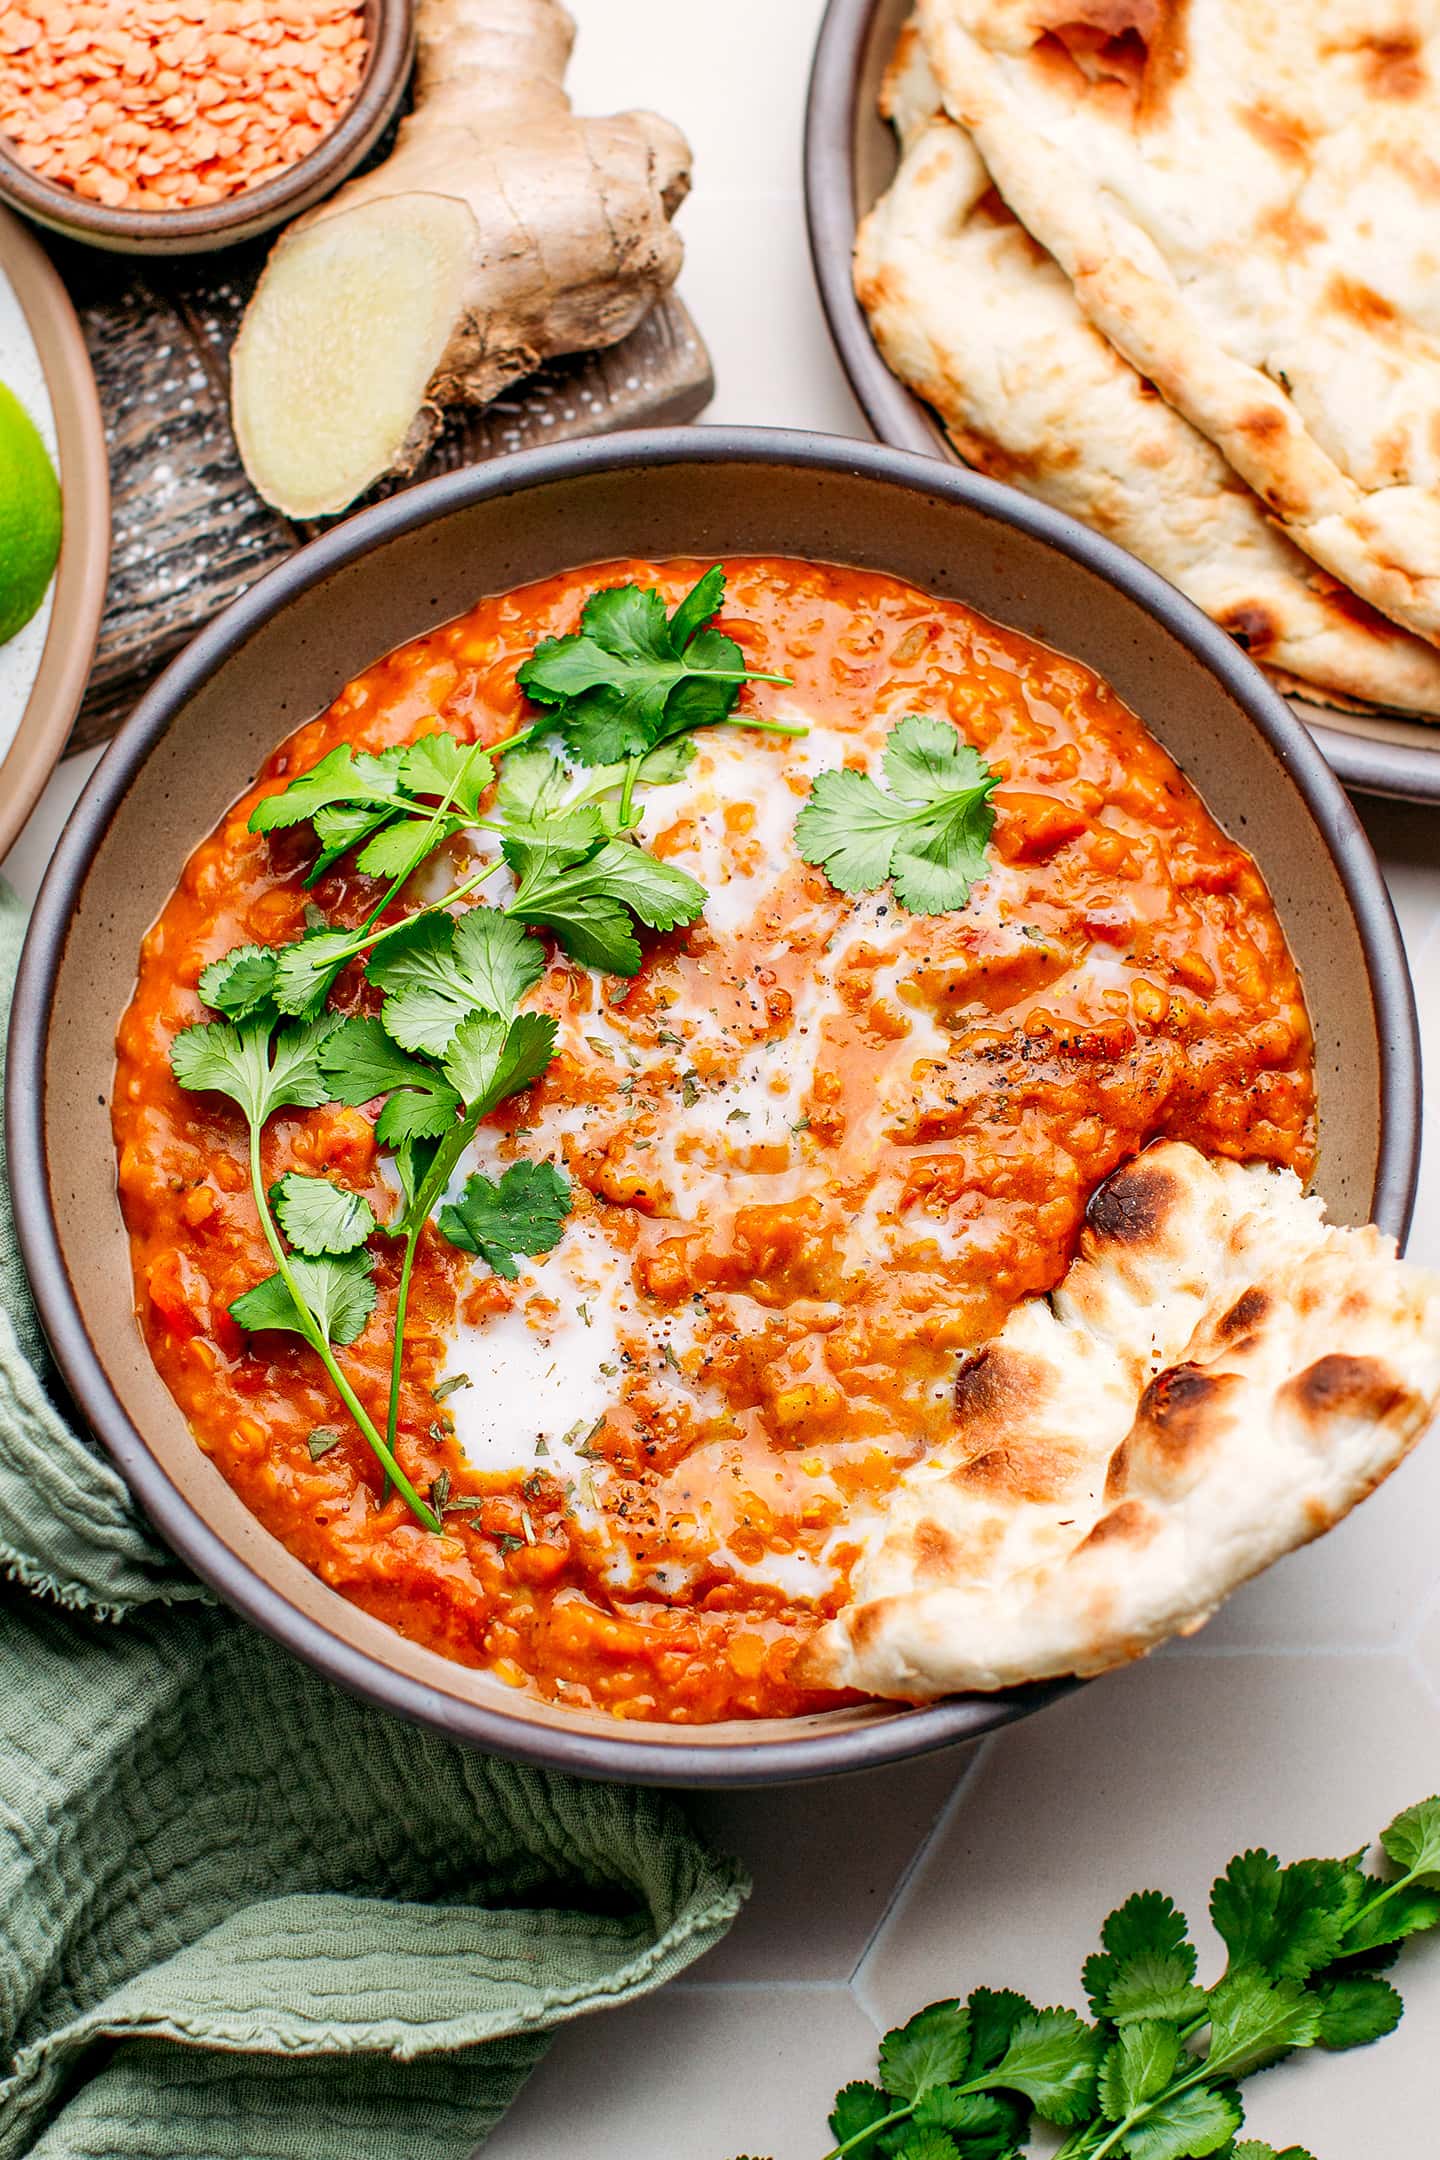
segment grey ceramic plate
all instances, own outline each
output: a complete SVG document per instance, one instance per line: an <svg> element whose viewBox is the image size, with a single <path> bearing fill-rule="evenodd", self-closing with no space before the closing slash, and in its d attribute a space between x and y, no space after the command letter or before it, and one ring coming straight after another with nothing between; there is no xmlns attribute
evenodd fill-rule
<svg viewBox="0 0 1440 2160"><path fill-rule="evenodd" d="M807 106L805 149L806 203L812 253L825 310L842 365L877 437L897 448L960 463L932 411L893 375L875 346L851 283L851 258L857 223L888 186L896 165L895 136L876 110L880 82L901 25L913 11L913 0L829 0L816 47ZM1340 779L1352 789L1417 801L1440 801L1440 726L1391 716L1350 714L1295 700L1292 707L1306 722Z"/></svg>
<svg viewBox="0 0 1440 2160"><path fill-rule="evenodd" d="M1412 992L1385 885L1348 801L1305 732L1235 645L1160 579L1077 524L968 472L886 449L776 431L666 430L544 449L437 479L344 523L269 574L204 632L146 696L96 771L63 836L39 899L22 965L11 1030L7 1131L23 1248L48 1336L70 1388L163 1535L237 1608L326 1672L373 1700L471 1742L587 1774L682 1784L764 1783L865 1767L972 1737L1052 1700L1057 1688L1035 1688L911 1710L881 1704L789 1721L683 1729L639 1726L547 1707L411 1644L328 1589L260 1528L199 1449L147 1357L134 1320L127 1243L116 1200L108 1105L115 1024L131 990L139 943L186 860L277 742L380 654L467 609L480 594L616 555L775 553L875 566L964 601L1097 667L1177 756L1219 817L1263 865L1308 986L1318 1045L1322 1190L1337 1220L1375 1219L1403 1235L1412 1202L1418 1143L1417 1053Z"/></svg>

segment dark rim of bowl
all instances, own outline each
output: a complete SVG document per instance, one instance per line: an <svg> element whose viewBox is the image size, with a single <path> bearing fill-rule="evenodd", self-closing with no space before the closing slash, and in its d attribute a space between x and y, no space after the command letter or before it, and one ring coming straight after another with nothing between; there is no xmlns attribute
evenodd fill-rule
<svg viewBox="0 0 1440 2160"><path fill-rule="evenodd" d="M814 51L807 98L804 134L804 184L806 219L813 267L832 341L853 392L875 436L893 448L949 462L939 419L890 369L875 344L851 281L851 260L858 220L853 151L861 61L879 0L828 0ZM1416 802L1440 802L1440 737L1432 724L1416 718L1414 744L1366 737L1332 726L1307 723L1332 769L1346 786L1357 791Z"/></svg>
<svg viewBox="0 0 1440 2160"><path fill-rule="evenodd" d="M77 195L73 189L47 180L23 164L0 136L0 194L15 208L74 239L85 235L96 241L148 239L157 244L224 238L231 228L279 222L299 200L323 192L336 166L357 162L391 118L408 74L413 36L412 0L378 0L376 26L356 96L334 128L304 157L269 181L215 203L170 211L107 206Z"/></svg>
<svg viewBox="0 0 1440 2160"><path fill-rule="evenodd" d="M976 510L1059 550L1124 592L1218 677L1294 780L1328 848L1355 917L1367 963L1381 1053L1381 1141L1374 1198L1375 1219L1403 1240L1418 1174L1419 1045L1413 993L1393 908L1368 839L1343 791L1299 721L1227 636L1155 573L1065 515L967 470L885 448L812 433L746 428L664 429L548 446L437 477L337 525L268 573L193 640L140 702L92 775L65 827L39 894L21 960L10 1029L6 1106L11 1178L21 1250L56 1361L78 1404L163 1537L228 1603L319 1670L367 1700L461 1741L577 1774L665 1785L760 1785L874 1767L981 1735L1071 1691L1074 1680L965 1697L794 1740L690 1746L537 1726L411 1681L294 1610L228 1547L168 1481L112 1390L69 1282L49 1194L43 1109L47 1020L69 928L94 852L142 763L188 699L264 621L376 545L471 505L573 477L673 465L764 464L867 477Z"/></svg>

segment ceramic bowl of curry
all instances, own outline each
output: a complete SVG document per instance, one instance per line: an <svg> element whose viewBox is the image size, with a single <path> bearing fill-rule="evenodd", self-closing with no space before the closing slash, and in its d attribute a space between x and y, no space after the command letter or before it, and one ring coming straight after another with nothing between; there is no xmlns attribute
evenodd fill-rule
<svg viewBox="0 0 1440 2160"><path fill-rule="evenodd" d="M898 1372L944 1416L944 1359L1063 1272L1094 1184L1158 1133L1291 1166L1316 1185L1333 1218L1405 1234L1417 1171L1418 1069L1413 996L1389 899L1361 827L1307 734L1236 647L1158 577L1066 518L976 476L899 452L780 432L710 429L560 446L439 479L347 522L269 575L197 639L146 697L96 772L62 839L31 924L12 1021L7 1128L22 1241L45 1329L73 1394L163 1536L237 1609L346 1687L465 1741L581 1773L669 1784L758 1784L871 1766L975 1736L1053 1700L1055 1683L912 1706L809 1694L787 1675L844 1565L844 1507L884 1509L886 1387ZM234 1116L177 1094L164 1052L175 1028L199 1019L199 968L235 943L300 935L315 897L359 919L366 881L306 887L303 850L249 828L253 806L338 748L392 752L437 720L473 744L506 741L528 714L515 671L542 638L573 632L587 594L631 580L674 603L712 562L726 569L723 613L777 718L810 734L713 729L686 782L656 789L657 855L710 868L705 919L651 937L633 979L583 980L559 951L536 989L565 1053L492 1138L563 1156L580 1211L568 1272L470 1280L451 1251L423 1242L412 1288L425 1332L401 1431L416 1484L471 1510L428 1539L360 1448L335 1443L304 1346L243 1334L222 1318L262 1259ZM818 872L783 856L810 765L844 763L876 712L935 711L937 699L1001 772L989 876L1009 896L1014 936L987 944L982 911L889 920L883 893L850 916ZM295 1112L283 1132L290 1167L317 1154L386 1205L368 1115L330 1105ZM944 1089L940 1039L1023 1079L1023 1116ZM590 1470L629 1481L603 1554L585 1527ZM383 1387L380 1332L350 1344L347 1369L365 1399ZM1083 1014L1056 953L1070 927L1095 959ZM701 1369L719 1422L698 1438L674 1402ZM1137 990L1126 917L1168 993ZM533 1427L525 1476L495 1470L514 1431ZM915 962L907 989L883 960L897 934ZM698 1517L719 1527L694 1565L684 1557ZM1126 1014L1145 994L1156 1007L1138 1036ZM393 1296L393 1268L379 1259L379 1314Z"/></svg>

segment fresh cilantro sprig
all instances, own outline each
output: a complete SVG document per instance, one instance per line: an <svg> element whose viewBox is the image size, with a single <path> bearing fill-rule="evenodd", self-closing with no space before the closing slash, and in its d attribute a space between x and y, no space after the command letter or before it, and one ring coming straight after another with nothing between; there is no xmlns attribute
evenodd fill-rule
<svg viewBox="0 0 1440 2160"><path fill-rule="evenodd" d="M410 875L417 848L426 852L462 831L478 817L480 800L494 779L493 757L481 745L462 746L451 733L442 730L421 735L409 745L371 754L340 745L283 790L260 799L249 820L252 832L267 833L310 821L321 849L304 882L311 887L344 855L356 849L356 867L365 874L392 879Z"/></svg>
<svg viewBox="0 0 1440 2160"><path fill-rule="evenodd" d="M1377 1968L1394 1960L1405 1937L1440 1925L1440 1797L1403 1811L1380 1836L1390 1874L1366 1873L1360 1854L1343 1860L1300 1860L1285 1868L1271 1853L1255 1850L1238 1856L1213 1886L1209 1911L1228 1952L1226 1971L1208 1990L1196 1983L1198 1959L1183 1914L1158 1891L1139 1892L1109 1916L1083 1974L1093 2024L1068 2010L1038 2009L1017 1992L978 1989L967 1999L934 2003L881 2040L877 2081L851 2083L839 2092L828 2123L834 2143L826 2160L1019 2160L1034 2117L1067 2132L1054 2160L1312 2160L1301 2147L1238 2139L1244 2117L1240 2081L1290 2053L1314 2046L1335 2050L1368 2043L1394 2029L1402 1999Z"/></svg>
<svg viewBox="0 0 1440 2160"><path fill-rule="evenodd" d="M329 1015L312 1023L279 1029L264 1019L202 1023L181 1032L171 1044L171 1064L177 1082L185 1089L223 1094L240 1108L248 1126L251 1191L276 1271L232 1302L229 1313L247 1331L278 1330L300 1334L320 1359L339 1398L417 1520L431 1531L440 1529L440 1518L418 1494L355 1392L334 1352L358 1338L373 1312L376 1293L370 1261L355 1235L363 1203L323 1181L286 1175L267 1193L262 1170L261 1135L270 1117L283 1107L314 1108L331 1097L331 1086L322 1066L323 1052L344 1023ZM275 1216L278 1211L298 1251L288 1251ZM325 1195L304 1189L325 1185Z"/></svg>
<svg viewBox="0 0 1440 2160"><path fill-rule="evenodd" d="M355 1106L385 1097L375 1132L393 1151L404 1197L401 1213L385 1230L403 1240L393 1342L386 1441L395 1446L411 1283L420 1237L434 1214L482 1120L502 1102L540 1079L552 1059L557 1026L550 1016L517 1009L544 969L543 950L519 923L497 909L477 905L459 918L441 914L418 917L369 963L367 979L384 993L378 1020L346 1019L328 1036L321 1065L334 1098ZM457 1211L443 1208L438 1223L441 1233L513 1279L515 1252L546 1253L559 1237L570 1198L568 1178L554 1167L521 1161L506 1176L546 1173L550 1202L543 1238L538 1221L519 1233L533 1241L507 1245L504 1223L496 1222L487 1245L468 1236L452 1237L447 1220Z"/></svg>
<svg viewBox="0 0 1440 2160"><path fill-rule="evenodd" d="M989 798L1001 779L949 723L914 714L889 731L882 760L889 792L868 775L844 767L818 774L795 824L796 847L804 860L823 869L832 884L846 894L869 893L890 880L898 900L914 914L935 914L965 907L973 883L985 873L995 814Z"/></svg>
<svg viewBox="0 0 1440 2160"><path fill-rule="evenodd" d="M593 592L585 603L578 633L544 640L517 672L517 681L532 700L552 708L552 720L572 761L582 765L601 766L645 755L667 739L699 727L730 721L741 686L749 680L789 686L789 679L748 669L740 645L711 625L724 600L724 571L718 564L705 573L669 616L659 592L632 584ZM804 728L745 714L736 724L782 734L803 734Z"/></svg>

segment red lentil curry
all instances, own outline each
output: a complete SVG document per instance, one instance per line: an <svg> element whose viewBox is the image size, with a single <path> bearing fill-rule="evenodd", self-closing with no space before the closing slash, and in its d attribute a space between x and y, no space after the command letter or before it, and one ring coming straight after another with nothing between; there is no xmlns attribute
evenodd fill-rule
<svg viewBox="0 0 1440 2160"><path fill-rule="evenodd" d="M227 1308L272 1266L248 1180L246 1122L229 1100L177 1087L168 1057L176 1033L202 1019L200 971L235 944L278 945L304 932L307 906L346 926L365 921L385 887L344 856L307 892L314 840L248 829L253 807L344 743L374 753L441 725L463 743L504 741L536 717L515 675L540 638L574 631L587 594L631 579L677 601L704 565L625 563L563 575L500 597L380 660L275 752L251 789L196 851L144 945L137 990L120 1028L114 1123L140 1324L154 1361L207 1454L262 1524L338 1592L421 1644L555 1701L677 1723L804 1712L830 1703L788 1680L797 1648L842 1603L861 1537L904 1470L945 1437L958 1355L1065 1272L1092 1189L1152 1138L1168 1134L1217 1155L1312 1169L1312 1041L1295 969L1261 877L1141 724L1091 671L967 610L875 573L782 560L731 560L721 625L780 687L749 682L735 711L805 724L806 737L709 728L683 777L650 793L642 844L702 878L711 898L693 924L650 935L632 980L578 964L547 939L544 972L524 1002L558 1023L550 1069L486 1119L475 1144L497 1172L522 1154L565 1166L573 1204L555 1251L504 1279L427 1227L417 1247L394 1449L418 1491L451 1495L441 1535L422 1527L343 1415L315 1352L296 1336L241 1328ZM818 770L876 760L887 729L911 712L947 720L1000 777L985 868L962 909L913 915L886 888L853 897L799 858L793 824ZM330 1102L276 1113L262 1131L263 1177L322 1172L390 1216L397 1194L367 1107ZM359 1400L383 1422L400 1253L375 1234L375 1311L338 1357ZM353 965L331 993L336 1010L373 1013L377 994ZM474 862L478 835L452 841L437 892ZM412 910L430 865L385 920Z"/></svg>

